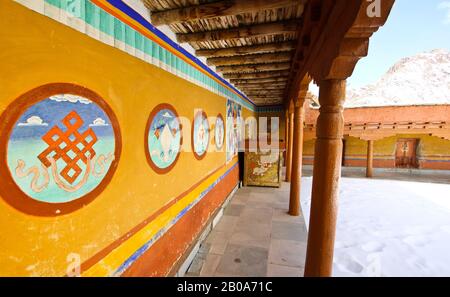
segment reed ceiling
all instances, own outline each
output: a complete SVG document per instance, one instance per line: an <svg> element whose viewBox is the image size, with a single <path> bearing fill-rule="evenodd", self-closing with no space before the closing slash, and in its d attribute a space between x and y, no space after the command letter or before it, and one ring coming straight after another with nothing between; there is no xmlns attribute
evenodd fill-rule
<svg viewBox="0 0 450 297"><path fill-rule="evenodd" d="M196 55L206 57L208 66L215 66L217 72L221 74L258 105L271 105L283 103L286 91L288 79L297 42L302 17L307 0L230 0L210 1L200 0L143 0L146 6L150 10L152 23L157 26L166 25L176 34L178 43L189 43L196 51Z"/></svg>

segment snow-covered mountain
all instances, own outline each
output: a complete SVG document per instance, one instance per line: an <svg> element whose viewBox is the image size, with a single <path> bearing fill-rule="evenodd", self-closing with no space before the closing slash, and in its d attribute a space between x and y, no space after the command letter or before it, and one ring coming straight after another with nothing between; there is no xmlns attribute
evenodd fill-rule
<svg viewBox="0 0 450 297"><path fill-rule="evenodd" d="M345 107L382 106L424 105L445 104L450 104L450 51L443 49L439 49L429 52L421 53L415 56L402 59L391 68L377 83L358 89L348 89Z"/></svg>

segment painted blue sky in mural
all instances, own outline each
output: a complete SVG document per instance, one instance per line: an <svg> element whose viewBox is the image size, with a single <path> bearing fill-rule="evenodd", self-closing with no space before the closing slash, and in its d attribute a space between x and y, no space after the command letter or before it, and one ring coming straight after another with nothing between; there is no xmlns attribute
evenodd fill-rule
<svg viewBox="0 0 450 297"><path fill-rule="evenodd" d="M97 136L114 136L113 128L107 114L95 103L87 99L81 97L70 95L57 95L39 102L26 110L21 116L17 122L11 134L10 140L16 140L34 138L39 138L52 127L56 125L65 131L65 128L61 121L66 115L75 109L82 117L84 123L80 130L85 132L89 127L93 129Z"/></svg>
<svg viewBox="0 0 450 297"><path fill-rule="evenodd" d="M82 197L97 187L102 181L115 157L115 134L110 119L104 110L96 103L82 97L67 95L55 95L38 102L27 108L12 128L7 152L9 169L14 180L18 187L29 197L36 200L49 203L65 203ZM71 122L67 128L63 120ZM78 128L79 120L83 121L82 126ZM90 129L95 133L85 132ZM51 137L51 142L44 137ZM52 131L60 131L54 135ZM52 141L56 141L57 145L53 145ZM85 145L80 141L86 141ZM55 158L50 161L49 157ZM88 160L89 155L92 159Z"/></svg>
<svg viewBox="0 0 450 297"><path fill-rule="evenodd" d="M168 109L162 109L156 114L152 120L150 129L148 132L148 147L150 156L153 163L160 169L166 169L174 163L180 150L181 144L181 133L179 120L174 112Z"/></svg>

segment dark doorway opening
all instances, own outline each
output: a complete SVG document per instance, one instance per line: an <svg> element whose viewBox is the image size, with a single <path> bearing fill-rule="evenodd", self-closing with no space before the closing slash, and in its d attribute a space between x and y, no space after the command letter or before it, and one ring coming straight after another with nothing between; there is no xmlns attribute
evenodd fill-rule
<svg viewBox="0 0 450 297"><path fill-rule="evenodd" d="M245 157L244 152L238 152L238 156L239 172L239 187L243 187L242 186L244 179L244 161Z"/></svg>
<svg viewBox="0 0 450 297"><path fill-rule="evenodd" d="M345 167L345 160L346 162L345 158L346 146L347 142L346 139L343 139L343 144L342 157L341 166L344 167Z"/></svg>

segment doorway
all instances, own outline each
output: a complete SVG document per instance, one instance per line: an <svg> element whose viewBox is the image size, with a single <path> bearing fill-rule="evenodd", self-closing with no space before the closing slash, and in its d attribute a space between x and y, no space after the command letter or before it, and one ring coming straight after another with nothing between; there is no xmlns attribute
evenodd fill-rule
<svg viewBox="0 0 450 297"><path fill-rule="evenodd" d="M243 152L238 152L239 176L239 187L242 187L244 179L244 173L245 169L244 165L245 159L245 153Z"/></svg>
<svg viewBox="0 0 450 297"><path fill-rule="evenodd" d="M342 140L343 142L342 156L341 165L343 167L345 167L346 160L345 156L346 157L345 151L346 153L347 140L345 139Z"/></svg>
<svg viewBox="0 0 450 297"><path fill-rule="evenodd" d="M396 168L418 168L417 151L418 144L420 139L397 139L395 164Z"/></svg>

